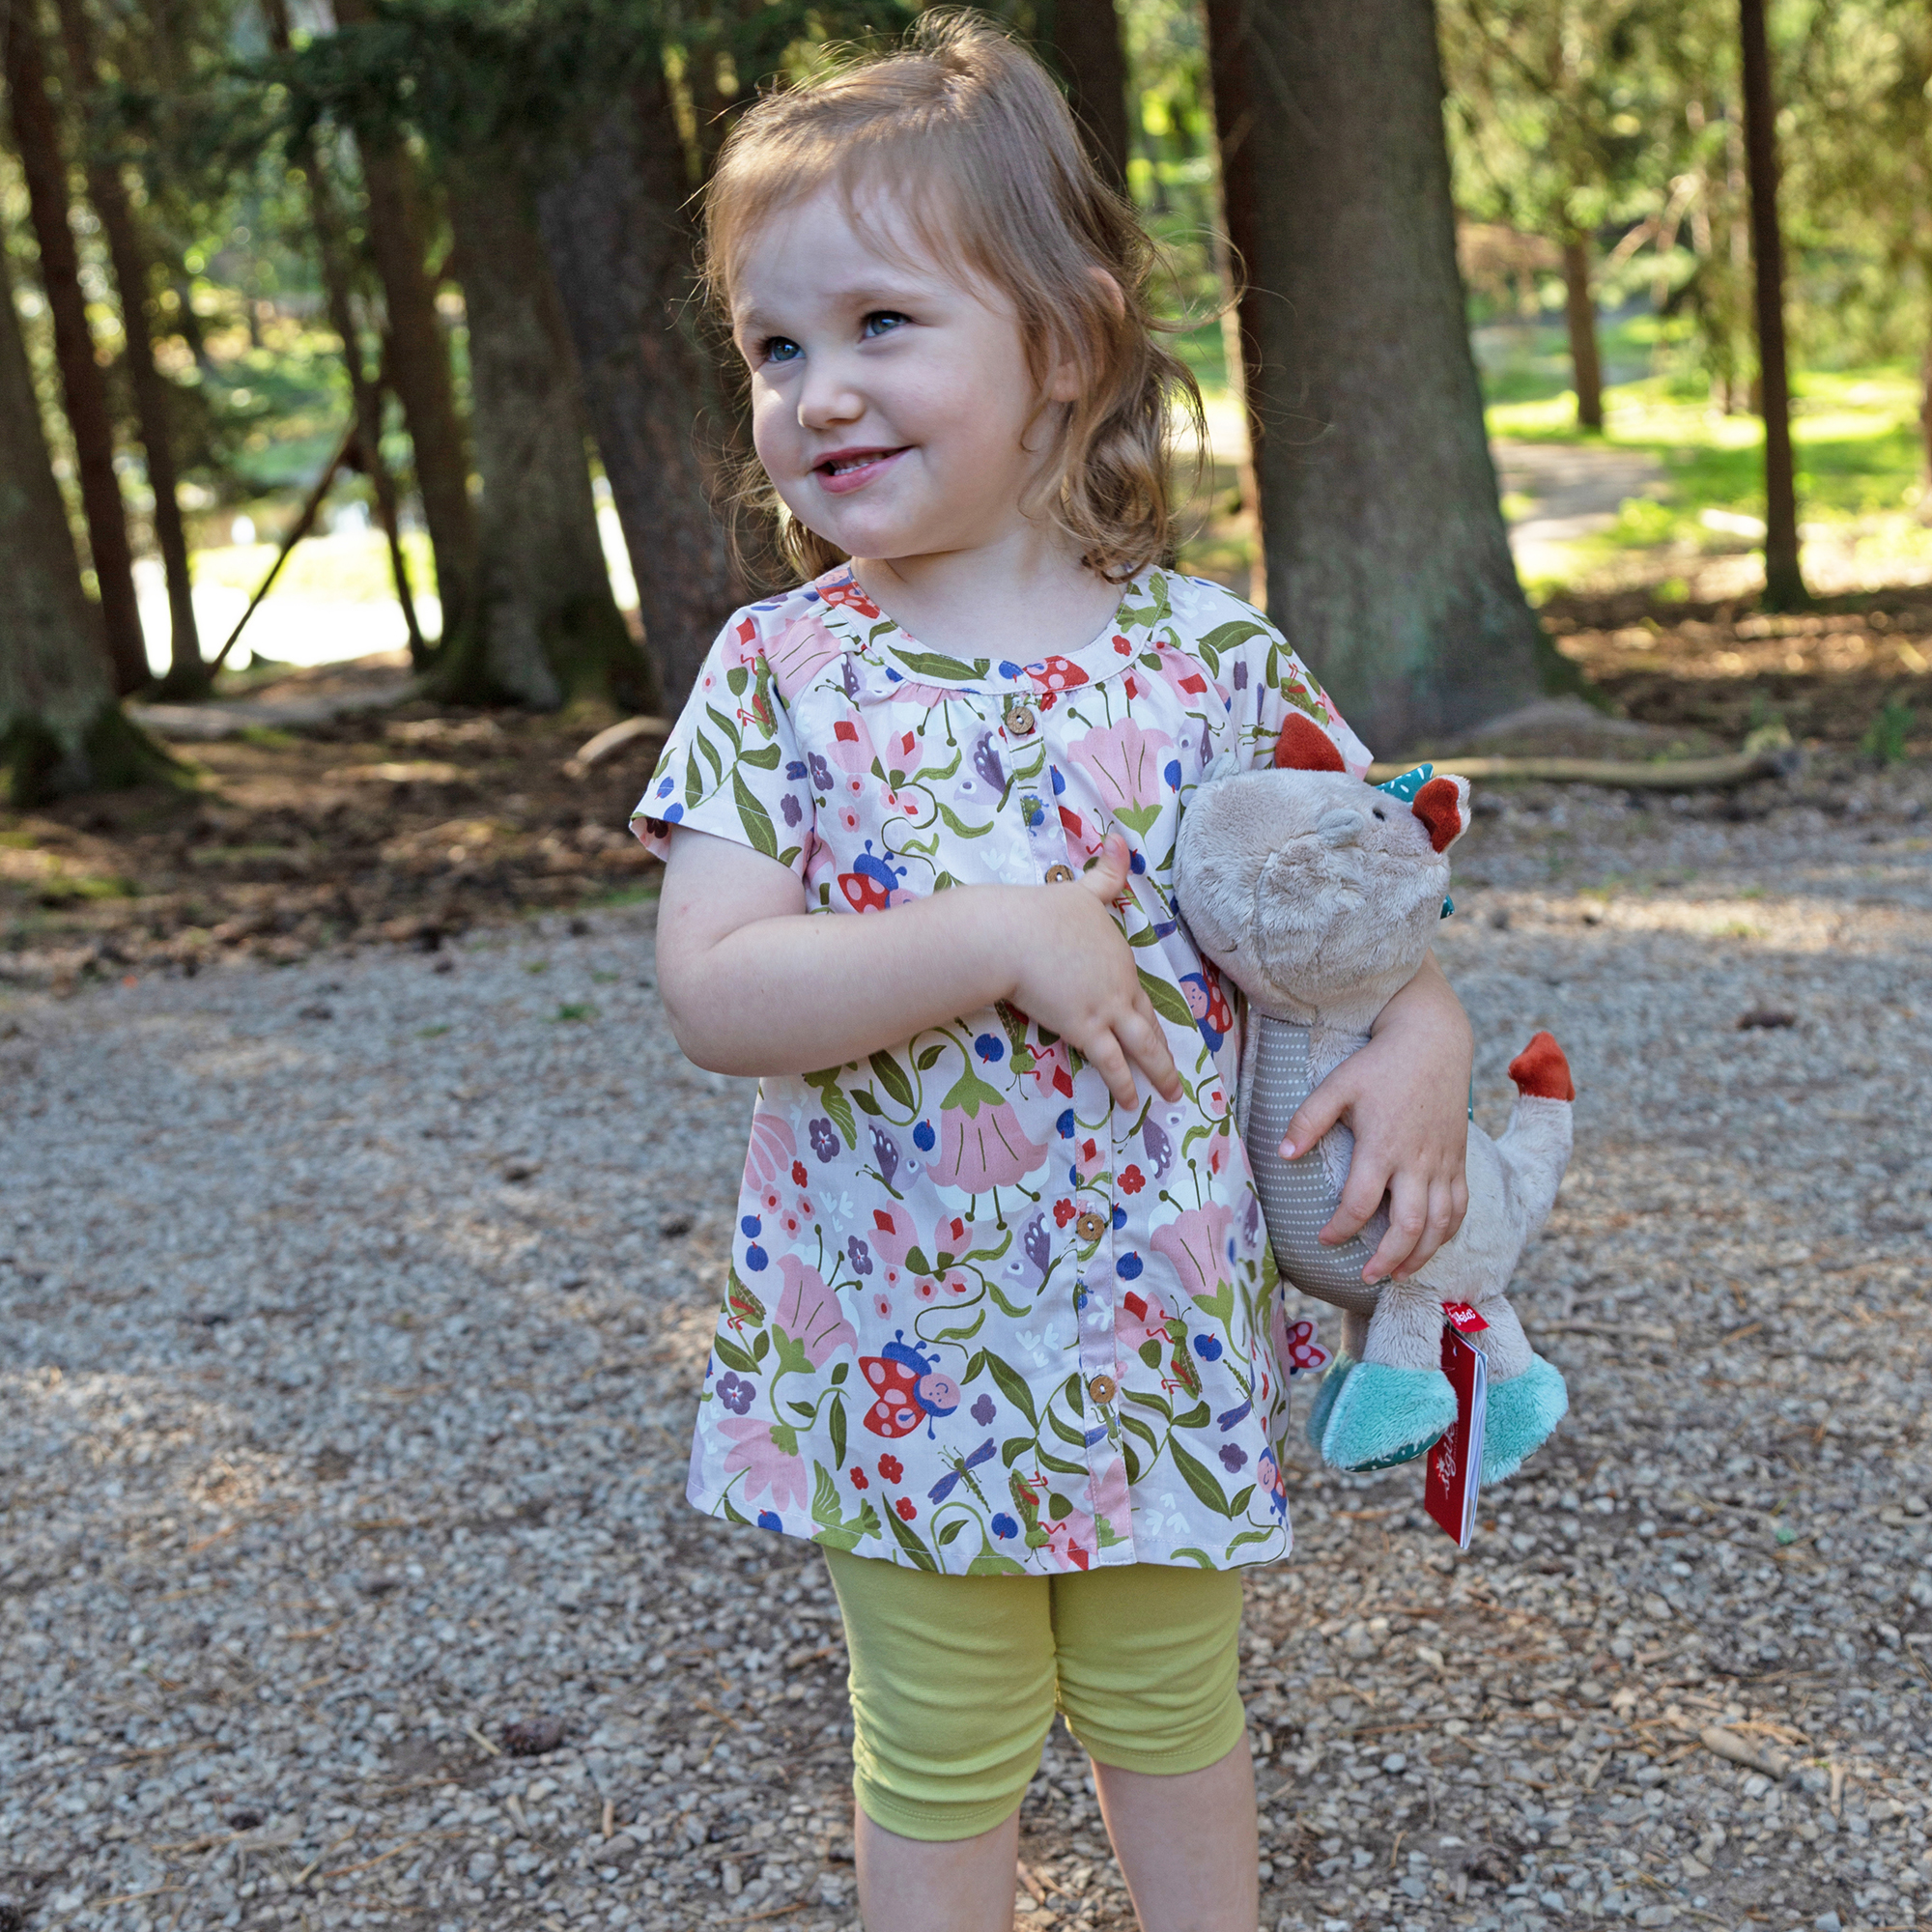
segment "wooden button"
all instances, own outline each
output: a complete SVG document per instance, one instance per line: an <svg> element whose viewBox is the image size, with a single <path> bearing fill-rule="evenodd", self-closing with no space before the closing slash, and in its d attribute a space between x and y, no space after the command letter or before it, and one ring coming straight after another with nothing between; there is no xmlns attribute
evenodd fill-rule
<svg viewBox="0 0 1932 1932"><path fill-rule="evenodd" d="M1080 1214L1075 1223L1077 1235L1081 1240L1089 1242L1096 1241L1106 1231L1108 1218L1095 1211L1090 1210Z"/></svg>
<svg viewBox="0 0 1932 1932"><path fill-rule="evenodd" d="M1088 1385L1087 1394L1096 1406L1104 1406L1113 1401L1118 1391L1118 1387L1114 1378L1105 1374L1100 1374L1094 1377Z"/></svg>
<svg viewBox="0 0 1932 1932"><path fill-rule="evenodd" d="M1045 883L1060 883L1072 881L1075 876L1070 867L1064 864L1057 864L1047 869L1044 875Z"/></svg>
<svg viewBox="0 0 1932 1932"><path fill-rule="evenodd" d="M1021 737L1031 735L1036 725L1035 712L1028 705L1016 702L1009 706L1005 714L1004 723L1009 732L1014 736Z"/></svg>

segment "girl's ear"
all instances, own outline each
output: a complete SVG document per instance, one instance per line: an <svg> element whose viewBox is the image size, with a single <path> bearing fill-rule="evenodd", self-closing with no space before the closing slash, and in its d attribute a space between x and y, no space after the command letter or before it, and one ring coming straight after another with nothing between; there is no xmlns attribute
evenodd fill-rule
<svg viewBox="0 0 1932 1932"><path fill-rule="evenodd" d="M1049 376L1046 391L1046 400L1062 403L1075 403L1088 385L1090 377L1081 355L1068 345L1063 345ZM1124 319L1127 309L1126 298L1117 279L1104 268L1093 265L1088 271L1098 287L1117 323Z"/></svg>

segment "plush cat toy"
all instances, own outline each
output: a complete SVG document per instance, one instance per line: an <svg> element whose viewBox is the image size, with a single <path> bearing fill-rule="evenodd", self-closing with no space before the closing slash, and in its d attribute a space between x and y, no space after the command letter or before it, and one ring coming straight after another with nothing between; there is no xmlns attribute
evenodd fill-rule
<svg viewBox="0 0 1932 1932"><path fill-rule="evenodd" d="M1328 738L1298 715L1282 731L1273 770L1209 772L1183 816L1177 855L1177 902L1200 949L1248 996L1237 1113L1280 1272L1294 1288L1345 1310L1342 1349L1320 1390L1308 1433L1331 1466L1361 1470L1409 1459L1435 1443L1455 1419L1456 1400L1440 1363L1444 1302L1468 1302L1483 1318L1489 1386L1481 1481L1504 1480L1545 1440L1568 1407L1562 1376L1531 1349L1504 1293L1522 1250L1549 1213L1571 1151L1574 1089L1562 1050L1541 1032L1509 1067L1519 1094L1507 1132L1494 1142L1471 1123L1467 1157L1468 1211L1459 1231L1415 1277L1366 1286L1361 1273L1387 1226L1385 1211L1345 1245L1324 1248L1315 1237L1335 1209L1351 1162L1352 1133L1339 1124L1293 1162L1278 1155L1289 1120L1317 1085L1369 1039L1372 1021L1420 967L1446 898L1449 848L1467 826L1468 781L1443 776L1378 788L1349 776Z"/></svg>

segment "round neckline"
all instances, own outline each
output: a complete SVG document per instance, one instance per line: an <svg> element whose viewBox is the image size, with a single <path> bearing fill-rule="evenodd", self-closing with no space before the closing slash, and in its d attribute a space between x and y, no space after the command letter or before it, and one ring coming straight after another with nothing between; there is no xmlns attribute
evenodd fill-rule
<svg viewBox="0 0 1932 1932"><path fill-rule="evenodd" d="M1151 646L1153 625L1169 612L1164 575L1155 569L1144 570L1122 583L1112 616L1089 641L1071 652L1050 654L1025 662L990 654L968 659L927 649L863 590L849 562L838 565L804 587L803 596L818 608L823 620L855 658L880 672L892 683L912 683L968 693L1002 693L1057 688L1054 680L1071 669L1082 674L1074 682L1094 682L1127 668L1138 654Z"/></svg>

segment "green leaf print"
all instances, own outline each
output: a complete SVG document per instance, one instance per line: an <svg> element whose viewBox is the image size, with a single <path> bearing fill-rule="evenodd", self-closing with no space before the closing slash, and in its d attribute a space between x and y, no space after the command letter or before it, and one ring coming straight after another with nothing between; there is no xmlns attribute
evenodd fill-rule
<svg viewBox="0 0 1932 1932"><path fill-rule="evenodd" d="M895 653L903 664L919 677L938 680L966 681L984 678L990 668L990 660L984 659L965 662L938 653L911 651L899 651Z"/></svg>
<svg viewBox="0 0 1932 1932"><path fill-rule="evenodd" d="M1172 1416L1172 1426L1177 1429L1199 1430L1207 1427L1212 1415L1208 1405L1204 1399L1189 1410Z"/></svg>
<svg viewBox="0 0 1932 1932"><path fill-rule="evenodd" d="M875 1051L869 1055L869 1064L880 1085L898 1105L910 1111L916 1106L914 1090L904 1071L889 1052Z"/></svg>
<svg viewBox="0 0 1932 1932"><path fill-rule="evenodd" d="M838 1069L832 1068L805 1074L805 1083L816 1093L828 1116L838 1128L849 1150L857 1148L856 1121L846 1096L838 1082Z"/></svg>
<svg viewBox="0 0 1932 1932"><path fill-rule="evenodd" d="M1253 619L1244 618L1233 620L1215 627L1194 642L1194 648L1208 664L1210 669L1218 676L1220 655L1235 649L1255 638L1266 635L1268 627Z"/></svg>
<svg viewBox="0 0 1932 1932"><path fill-rule="evenodd" d="M917 1567L936 1574L940 1566L918 1534L900 1519L895 1510L889 1509L885 1512L883 1520L901 1548Z"/></svg>
<svg viewBox="0 0 1932 1932"><path fill-rule="evenodd" d="M846 1453L847 1427L846 1408L841 1397L834 1395L829 1406L829 1430L835 1462L842 1466Z"/></svg>
<svg viewBox="0 0 1932 1932"><path fill-rule="evenodd" d="M1057 1473L1078 1477L1090 1474L1084 1463L1075 1463L1055 1456L1041 1447L1036 1447L1036 1457L1042 1466Z"/></svg>
<svg viewBox="0 0 1932 1932"><path fill-rule="evenodd" d="M1055 1435L1073 1447L1084 1450L1087 1446L1084 1433L1073 1429L1062 1420L1057 1411L1049 1408L1047 1420Z"/></svg>
<svg viewBox="0 0 1932 1932"><path fill-rule="evenodd" d="M702 776L695 748L687 758L684 793L684 801L687 810L695 808L704 794Z"/></svg>
<svg viewBox="0 0 1932 1932"><path fill-rule="evenodd" d="M941 803L938 808L940 816L947 826L958 837L968 838L983 837L992 830L993 820L975 826L967 823L948 805Z"/></svg>
<svg viewBox="0 0 1932 1932"><path fill-rule="evenodd" d="M742 696L750 684L750 671L745 666L739 665L729 668L726 673L726 684L733 696Z"/></svg>
<svg viewBox="0 0 1932 1932"><path fill-rule="evenodd" d="M1033 1438L1028 1436L1015 1436L1008 1438L1001 1446L1002 1463L1009 1469L1018 1456L1033 1447Z"/></svg>
<svg viewBox="0 0 1932 1932"><path fill-rule="evenodd" d="M781 757L780 748L774 743L753 750L741 750L739 756L740 763L765 770L774 770L778 767Z"/></svg>
<svg viewBox="0 0 1932 1932"><path fill-rule="evenodd" d="M716 776L717 781L722 782L724 766L721 753L701 732L695 732L694 737L696 749L703 753L710 763Z"/></svg>
<svg viewBox="0 0 1932 1932"><path fill-rule="evenodd" d="M841 1504L834 1479L823 1464L814 1463L811 1513L814 1521L823 1524L838 1524L842 1519Z"/></svg>
<svg viewBox="0 0 1932 1932"><path fill-rule="evenodd" d="M961 1344L973 1338L983 1324L985 1318L985 1310L980 1308L970 1325L951 1327L939 1331L929 1339L939 1342L952 1342Z"/></svg>
<svg viewBox="0 0 1932 1932"><path fill-rule="evenodd" d="M986 1362L996 1383L1006 1397L1037 1430L1038 1426L1038 1418L1030 1390L1018 1373L998 1356L988 1352Z"/></svg>
<svg viewBox="0 0 1932 1932"><path fill-rule="evenodd" d="M1249 1503L1253 1496L1255 1486L1250 1484L1236 1493L1230 1501L1229 1507L1231 1516L1237 1518L1245 1514Z"/></svg>
<svg viewBox="0 0 1932 1932"><path fill-rule="evenodd" d="M742 737L735 723L727 716L713 706L705 705L706 714L729 739L735 756L742 748Z"/></svg>
<svg viewBox="0 0 1932 1932"><path fill-rule="evenodd" d="M721 1333L714 1340L713 1349L720 1361L727 1368L741 1375L756 1375L757 1363L750 1353Z"/></svg>
<svg viewBox="0 0 1932 1932"><path fill-rule="evenodd" d="M921 1247L917 1243L908 1249L906 1255L906 1266L917 1275L930 1275L936 1272Z"/></svg>
<svg viewBox="0 0 1932 1932"><path fill-rule="evenodd" d="M1195 1029L1195 1021L1181 994L1174 985L1151 975L1144 969L1137 968L1138 978L1152 1006L1161 1018L1182 1029L1191 1031Z"/></svg>
<svg viewBox="0 0 1932 1932"><path fill-rule="evenodd" d="M916 1057L916 1066L922 1072L929 1070L943 1056L946 1050L946 1043L938 1042L922 1049Z"/></svg>
<svg viewBox="0 0 1932 1932"><path fill-rule="evenodd" d="M934 1544L942 1548L948 1546L967 1527L968 1519L961 1516L955 1516L948 1520L934 1535Z"/></svg>
<svg viewBox="0 0 1932 1932"><path fill-rule="evenodd" d="M773 1444L781 1454L795 1456L798 1452L798 1437L796 1429L790 1425L775 1422L770 1427L770 1436Z"/></svg>
<svg viewBox="0 0 1932 1932"><path fill-rule="evenodd" d="M1280 1529L1249 1529L1235 1536L1226 1547L1225 1554L1231 1557L1237 1548L1250 1544L1272 1542L1281 1535Z"/></svg>
<svg viewBox="0 0 1932 1932"><path fill-rule="evenodd" d="M876 1098L868 1089L854 1089L851 1094L850 1097L860 1111L871 1118L882 1117L883 1110Z"/></svg>
<svg viewBox="0 0 1932 1932"><path fill-rule="evenodd" d="M1130 1485L1139 1483L1142 1476L1142 1463L1132 1444L1123 1440L1120 1446Z"/></svg>
<svg viewBox="0 0 1932 1932"><path fill-rule="evenodd" d="M776 859L778 847L774 827L766 808L750 790L739 772L734 768L732 775L733 793L741 822L751 844L766 856Z"/></svg>
<svg viewBox="0 0 1932 1932"><path fill-rule="evenodd" d="M1175 1549L1171 1554L1177 1560L1184 1558L1195 1563L1204 1570L1215 1568L1212 1561L1207 1551L1191 1547Z"/></svg>
<svg viewBox="0 0 1932 1932"><path fill-rule="evenodd" d="M1224 1518L1231 1514L1229 1504L1208 1468L1171 1438L1169 1449L1177 1467L1189 1488L1204 1505Z"/></svg>
<svg viewBox="0 0 1932 1932"><path fill-rule="evenodd" d="M975 1120L981 1105L997 1106L1002 1098L1001 1094L977 1075L969 1065L963 1069L959 1078L943 1097L940 1104L943 1110L959 1109Z"/></svg>
<svg viewBox="0 0 1932 1932"><path fill-rule="evenodd" d="M971 1562L965 1574L969 1576L990 1576L995 1575L1021 1576L1025 1574L1024 1567L1016 1560L987 1548Z"/></svg>

